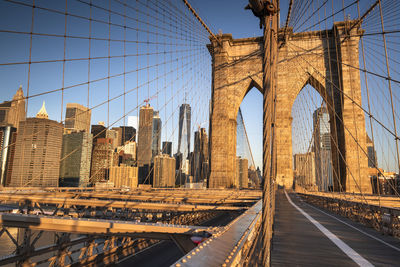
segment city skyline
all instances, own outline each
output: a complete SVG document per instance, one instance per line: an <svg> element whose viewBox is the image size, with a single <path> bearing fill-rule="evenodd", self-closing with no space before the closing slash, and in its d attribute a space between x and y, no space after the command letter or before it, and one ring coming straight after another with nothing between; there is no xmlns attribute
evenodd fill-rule
<svg viewBox="0 0 400 267"><path fill-rule="evenodd" d="M5 0L0 2L0 143L0 265L33 266L266 266L397 266L400 259L400 111L400 49L400 6L396 0L201 0L62 0Z"/></svg>

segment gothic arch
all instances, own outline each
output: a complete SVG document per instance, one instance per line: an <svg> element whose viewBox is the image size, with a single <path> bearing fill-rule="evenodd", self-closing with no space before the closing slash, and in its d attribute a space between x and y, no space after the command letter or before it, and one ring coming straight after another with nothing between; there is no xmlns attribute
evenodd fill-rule
<svg viewBox="0 0 400 267"><path fill-rule="evenodd" d="M361 29L355 28L350 31L354 37L343 39L348 30L345 23L339 22L329 31L297 33L290 33L285 45L280 48L278 56L276 87L276 108L275 137L277 165L277 174L276 179L278 184L287 187L291 187L293 182L291 114L292 106L298 94L306 84L312 85L327 103L331 118L331 131L337 142L338 151L332 151L332 159L337 158L337 153L341 154L342 159L333 162L334 167L341 175L340 180L346 191L353 192L370 192L371 188L367 173L367 157L361 150L366 147L365 138L365 122L364 113L355 105L361 105L360 75L357 69L344 64L338 66L332 58L338 59L342 62L358 67L358 42ZM220 43L212 39L209 48L213 61L212 108L210 116L210 171L209 186L214 188L223 187L232 187L236 168L235 164L236 150L236 115L243 98L252 87L257 87L263 94L262 83L262 71L263 41L261 37L256 38L234 39L228 34L218 36ZM352 95L352 100L348 99L343 95ZM340 189L336 183L335 190ZM337 124L337 128L332 127Z"/></svg>

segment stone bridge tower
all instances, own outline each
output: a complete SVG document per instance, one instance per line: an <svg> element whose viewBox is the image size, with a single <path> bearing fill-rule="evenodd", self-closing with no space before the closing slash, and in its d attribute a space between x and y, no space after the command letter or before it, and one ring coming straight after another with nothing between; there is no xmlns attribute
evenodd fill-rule
<svg viewBox="0 0 400 267"><path fill-rule="evenodd" d="M277 183L288 188L293 184L293 168L291 114L292 105L300 91L308 84L315 88L327 104L330 120L334 190L339 191L371 193L371 187L367 167L365 117L361 108L361 94L358 43L362 31L355 21L336 22L331 30L297 33L289 32L286 41L280 46L278 55L276 99L276 137L275 142L277 154ZM254 38L234 39L229 33L218 36L220 43L212 39L208 48L212 56L212 108L210 116L210 170L209 187L214 188L234 187L234 179L236 168L236 117L241 103L248 91L255 87L263 93L262 80L263 37Z"/></svg>

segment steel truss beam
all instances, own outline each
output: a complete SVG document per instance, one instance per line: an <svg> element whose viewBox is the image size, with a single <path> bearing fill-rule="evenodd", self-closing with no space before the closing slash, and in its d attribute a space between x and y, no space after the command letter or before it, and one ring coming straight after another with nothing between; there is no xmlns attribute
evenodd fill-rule
<svg viewBox="0 0 400 267"><path fill-rule="evenodd" d="M8 235L15 247L16 253L0 259L0 265L15 263L19 265L32 265L47 263L51 265L66 266L81 266L88 265L92 266L97 263L109 264L115 262L121 257L131 255L149 246L159 242L159 239L172 239L186 253L195 246L188 238L192 236L188 233L187 235L179 233L179 229L183 233L185 226L169 224L150 223L132 223L138 226L149 226L155 228L161 227L168 230L163 233L146 233L139 229L137 234L116 233L107 230L91 229L91 232L101 232L98 234L92 234L77 238L71 237L76 233L58 232L60 227L56 227L58 223L54 221L65 221L66 219L58 218L44 217L43 225L38 227L37 220L44 216L13 214L3 214L9 216L10 220L5 220L0 235ZM211 213L200 212L198 213L192 213L178 214L169 221L173 223L190 224L201 224L215 217L218 213L211 212ZM56 238L56 243L42 247L36 248L35 242L40 239L44 230L35 230L45 228L44 222L50 220L52 225L58 229L53 232ZM21 226L26 228L20 228L23 232L23 241L15 238L8 232L7 225L17 226ZM108 222L114 227L115 222L123 224L128 227L133 224L130 222L122 222L107 220L83 220L98 223ZM57 251L54 256L38 262L31 262L32 257L54 253ZM73 231L77 230L73 223L68 223L69 227L74 228ZM174 234L172 228L178 228L178 234ZM210 228L210 232L215 232L218 228ZM189 227L191 229L204 229L201 227ZM195 230L196 234L202 233ZM51 228L45 230L51 232ZM145 239L137 237L147 237ZM147 238L157 238L157 240Z"/></svg>
<svg viewBox="0 0 400 267"><path fill-rule="evenodd" d="M0 202L15 203L25 202L45 204L76 206L94 207L111 208L131 209L142 210L167 211L180 211L184 212L195 211L238 211L243 210L243 207L226 206L206 205L188 204L166 203L135 202L129 201L106 200L86 199L57 198L55 197L46 197L22 195L0 194Z"/></svg>
<svg viewBox="0 0 400 267"><path fill-rule="evenodd" d="M112 192L108 193L96 192L78 192L74 193L68 192L40 192L36 193L28 192L17 192L12 195L25 196L32 196L46 198L63 198L86 199L97 199L137 201L153 202L174 203L202 204L217 205L221 205L225 204L230 205L247 205L253 203L261 197L258 196L238 196L240 197L224 196L203 195L195 196L177 196L173 194L158 195L150 194L124 194ZM4 195L8 195L11 193L0 193L0 196Z"/></svg>
<svg viewBox="0 0 400 267"><path fill-rule="evenodd" d="M0 214L0 225L7 227L11 227L28 228L33 230L37 230L63 232L80 234L103 235L107 235L111 234L116 235L132 236L137 237L159 239L170 239L169 235L176 235L191 236L197 233L201 233L205 231L214 233L217 228L213 229L207 227L183 225L178 225L155 223L129 222L125 221L104 220L81 218L54 217L38 215L22 214L7 214Z"/></svg>

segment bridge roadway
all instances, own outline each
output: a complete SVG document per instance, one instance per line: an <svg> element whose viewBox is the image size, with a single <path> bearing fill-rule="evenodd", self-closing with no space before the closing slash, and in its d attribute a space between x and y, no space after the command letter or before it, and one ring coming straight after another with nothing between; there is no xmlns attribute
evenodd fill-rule
<svg viewBox="0 0 400 267"><path fill-rule="evenodd" d="M277 192L274 234L271 253L271 266L358 266L399 266L400 258L400 241L390 236L384 236L373 229L365 227L350 220L319 209L304 202L294 193L285 194L285 192L281 190Z"/></svg>

